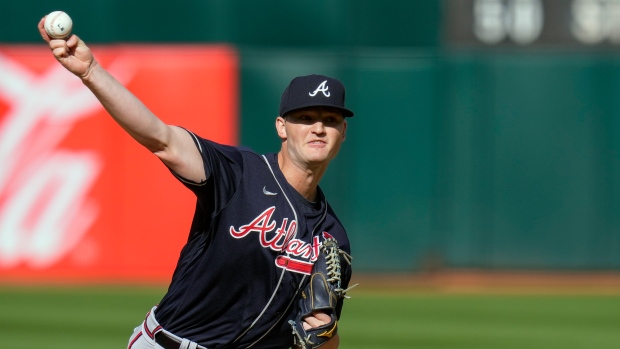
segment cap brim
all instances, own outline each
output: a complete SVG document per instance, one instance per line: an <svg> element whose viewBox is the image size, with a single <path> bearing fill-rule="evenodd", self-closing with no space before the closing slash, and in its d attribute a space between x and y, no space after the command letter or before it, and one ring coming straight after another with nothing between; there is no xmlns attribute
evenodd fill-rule
<svg viewBox="0 0 620 349"><path fill-rule="evenodd" d="M283 116L288 113L297 110L306 108L317 107L324 107L336 109L341 111L344 117L353 117L354 115L353 111L349 110L349 109L329 104L317 104L313 103L313 104L298 106L289 110L285 110L281 112L281 116Z"/></svg>

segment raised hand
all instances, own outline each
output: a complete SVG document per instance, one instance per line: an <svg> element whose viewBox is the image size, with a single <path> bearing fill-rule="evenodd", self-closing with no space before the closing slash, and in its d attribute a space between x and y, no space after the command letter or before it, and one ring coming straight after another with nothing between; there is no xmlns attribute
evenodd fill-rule
<svg viewBox="0 0 620 349"><path fill-rule="evenodd" d="M78 36L73 34L67 39L52 39L47 33L44 28L45 17L39 21L38 28L43 40L47 42L55 58L70 72L81 78L87 78L93 68L97 63L94 59L92 52Z"/></svg>

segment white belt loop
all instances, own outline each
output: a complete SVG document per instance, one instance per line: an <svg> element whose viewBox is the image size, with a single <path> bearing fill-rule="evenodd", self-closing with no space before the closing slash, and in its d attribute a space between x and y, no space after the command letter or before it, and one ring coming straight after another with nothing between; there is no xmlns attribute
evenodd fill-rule
<svg viewBox="0 0 620 349"><path fill-rule="evenodd" d="M187 339L182 339L179 349L197 349L198 344L194 342Z"/></svg>
<svg viewBox="0 0 620 349"><path fill-rule="evenodd" d="M146 319L146 324L149 331L154 334L160 331L161 327L157 321L154 314L156 307L157 306L153 307L149 313L149 317L148 315Z"/></svg>
<svg viewBox="0 0 620 349"><path fill-rule="evenodd" d="M143 329L147 331L147 335L152 339L158 332L163 331L167 336L172 337L180 341L180 345L179 349L207 349L188 339L181 338L163 329L161 325L158 322L155 317L155 311L158 306L154 306L149 313L145 320Z"/></svg>
<svg viewBox="0 0 620 349"><path fill-rule="evenodd" d="M146 318L143 323L143 327L142 331L144 335L152 340L154 340L155 334L156 334L162 330L162 328L157 321L154 316L154 311L157 307L153 307L149 312Z"/></svg>

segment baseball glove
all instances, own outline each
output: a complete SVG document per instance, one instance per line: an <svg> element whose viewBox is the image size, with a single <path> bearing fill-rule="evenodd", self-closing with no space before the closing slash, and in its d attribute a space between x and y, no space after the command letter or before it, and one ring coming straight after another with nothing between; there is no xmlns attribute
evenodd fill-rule
<svg viewBox="0 0 620 349"><path fill-rule="evenodd" d="M339 299L350 298L345 293L358 284L343 290L341 286L341 256L349 265L352 257L340 249L335 238L328 238L322 243L318 258L314 264L309 283L302 292L299 302L299 310L295 319L289 321L292 327L296 346L305 349L318 348L331 339L337 332L337 319L336 309ZM305 317L312 315L314 311L320 311L330 316L331 322L316 328L304 329L303 322Z"/></svg>

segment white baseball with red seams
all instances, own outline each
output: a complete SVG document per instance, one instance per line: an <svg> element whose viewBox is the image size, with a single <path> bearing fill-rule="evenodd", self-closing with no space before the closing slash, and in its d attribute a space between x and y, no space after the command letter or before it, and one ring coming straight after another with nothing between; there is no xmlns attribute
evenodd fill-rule
<svg viewBox="0 0 620 349"><path fill-rule="evenodd" d="M73 22L71 18L65 12L61 11L53 11L47 15L44 25L45 30L50 37L54 39L62 39L68 37L72 29Z"/></svg>

